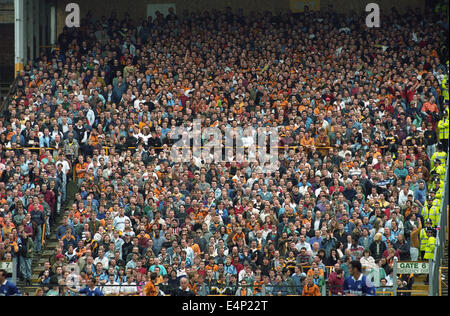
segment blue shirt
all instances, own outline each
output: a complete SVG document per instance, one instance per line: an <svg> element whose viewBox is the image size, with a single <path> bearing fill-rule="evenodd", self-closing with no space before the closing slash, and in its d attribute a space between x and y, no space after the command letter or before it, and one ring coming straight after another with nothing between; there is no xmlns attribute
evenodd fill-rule
<svg viewBox="0 0 450 316"><path fill-rule="evenodd" d="M293 274L292 277L291 277L295 285L294 291L295 289L295 294L302 294L302 289L303 291L302 285L301 276L296 274Z"/></svg>
<svg viewBox="0 0 450 316"><path fill-rule="evenodd" d="M423 206L425 204L426 194L426 189L421 190L419 189L415 190L414 199L419 201L421 202Z"/></svg>
<svg viewBox="0 0 450 316"><path fill-rule="evenodd" d="M319 246L320 249L322 245L322 237L318 237L318 238L314 236L315 237L310 238L309 242L311 245L311 246L316 242L318 242Z"/></svg>
<svg viewBox="0 0 450 316"><path fill-rule="evenodd" d="M236 268L232 265L229 266L225 265L224 268L225 274L229 274L236 275L237 273L237 272Z"/></svg>
<svg viewBox="0 0 450 316"><path fill-rule="evenodd" d="M0 285L0 296L19 296L20 294L20 292L15 284L7 280L6 281L4 284Z"/></svg>
<svg viewBox="0 0 450 316"><path fill-rule="evenodd" d="M88 287L85 287L78 292L81 294L86 294L86 296L104 296L104 295L101 291L101 290L96 287L92 290Z"/></svg>
<svg viewBox="0 0 450 316"><path fill-rule="evenodd" d="M368 278L364 275L361 273L360 277L356 281L353 276L351 276L345 279L344 284L344 293L347 293L359 296L375 296L376 294L375 288Z"/></svg>

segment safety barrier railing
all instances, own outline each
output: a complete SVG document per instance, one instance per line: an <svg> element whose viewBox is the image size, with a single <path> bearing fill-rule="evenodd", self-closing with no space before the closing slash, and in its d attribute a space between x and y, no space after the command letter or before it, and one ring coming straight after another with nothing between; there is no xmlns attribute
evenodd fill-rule
<svg viewBox="0 0 450 316"><path fill-rule="evenodd" d="M394 296L394 292L392 291L383 291L377 290L376 292L376 296Z"/></svg>
<svg viewBox="0 0 450 316"><path fill-rule="evenodd" d="M31 151L50 150L56 150L56 148L34 147L18 147L14 148L8 147L9 148L5 148L5 150L22 150L26 149ZM75 183L76 182L78 177L77 176L75 167L76 163L75 162L73 166L71 161L70 162L72 171L72 179ZM285 149L287 148L292 149L303 148L307 146L300 145L298 146L276 146L276 148L281 149ZM106 149L105 150L106 155L109 155L109 152L112 147L104 146L102 146L102 149ZM149 147L149 149L162 150L165 148L163 147ZM317 149L330 149L335 148L337 147L314 147ZM128 147L127 150L133 150L137 149L137 147ZM192 147L178 147L178 149L189 149ZM199 149L203 149L208 147L201 146ZM260 147L256 146L254 147L257 149ZM172 149L169 146L168 149ZM235 148L233 147L228 147L231 148Z"/></svg>
<svg viewBox="0 0 450 316"><path fill-rule="evenodd" d="M439 286L439 296L443 296L442 295L443 286L448 289L448 284L444 282L443 277L442 279L443 274L442 270L447 270L448 270L448 267L440 267L439 270L439 281L440 279ZM447 282L448 282L448 280L444 280ZM448 271L447 271L447 275L448 275Z"/></svg>
<svg viewBox="0 0 450 316"><path fill-rule="evenodd" d="M429 260L430 267L429 276L429 296L437 296L440 294L439 287L441 282L440 275L440 269L444 255L444 249L446 241L448 237L446 232L447 228L448 208L448 198L449 190L448 185L449 177L448 179L449 156L447 156L446 167L446 172L445 174L443 191L440 209L440 214L436 238L436 243L434 255L433 259Z"/></svg>
<svg viewBox="0 0 450 316"><path fill-rule="evenodd" d="M125 284L121 285L113 284L108 284L104 285L95 285L105 296L143 296L143 289L145 284L138 285L134 284L129 285ZM53 290L54 296L72 296L77 295L75 291L71 291L72 287L61 285L52 285L49 284L45 285L32 285L22 289L22 295L28 295L31 293L36 296L38 291L42 289L43 293ZM235 292L240 288L237 285L233 287L233 294L208 294L204 295L197 293L196 296L205 297L236 297ZM384 288L377 288L376 296L395 296L392 287L386 287ZM276 294L273 294L264 289L265 285L262 285L262 290L256 293L253 293L248 296L260 297L280 296ZM409 293L413 294L419 291L409 290L401 290L397 292ZM303 294L285 294L286 297L299 297ZM136 291L127 292L131 288L140 288ZM164 292L165 296L173 296L170 292ZM280 288L285 288L290 287L281 285ZM85 286L77 286L77 290ZM119 289L112 292L114 293L109 292L113 289ZM247 288L251 288L253 286L247 286ZM173 287L174 290L179 287ZM161 286L159 286L160 290Z"/></svg>

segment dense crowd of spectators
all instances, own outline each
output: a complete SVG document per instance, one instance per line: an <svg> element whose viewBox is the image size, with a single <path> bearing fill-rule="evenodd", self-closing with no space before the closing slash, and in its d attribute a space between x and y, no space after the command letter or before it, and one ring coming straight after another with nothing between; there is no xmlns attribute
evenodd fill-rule
<svg viewBox="0 0 450 316"><path fill-rule="evenodd" d="M342 295L352 261L360 261L364 273L378 287L393 286L392 265L395 257L403 261L424 259L427 231L438 224L448 141L448 20L440 12L411 10L401 14L394 9L383 17L381 28L367 29L364 16L320 12L274 15L268 12L244 16L230 10L162 16L136 23L130 16L95 19L89 14L79 28L65 29L58 39L59 49L30 62L19 76L13 97L0 122L0 260L16 258L20 264L20 277L31 281L30 258L40 251L43 223L57 234L59 243L41 275L38 295L141 295L145 294L198 295L220 294L235 295ZM171 132L174 127L191 128L195 118L205 127L277 127L279 134L279 169L272 172L256 162L179 163L170 160ZM64 212L63 224L56 228L53 222L66 198L66 185L74 173L78 189L73 203ZM408 288L414 279L407 275L398 285Z"/></svg>

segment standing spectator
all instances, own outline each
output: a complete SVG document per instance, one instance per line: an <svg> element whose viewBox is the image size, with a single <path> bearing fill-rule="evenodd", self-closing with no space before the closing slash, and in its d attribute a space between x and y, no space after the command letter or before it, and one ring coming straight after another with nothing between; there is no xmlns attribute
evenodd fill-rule
<svg viewBox="0 0 450 316"><path fill-rule="evenodd" d="M27 285L31 285L32 271L32 264L34 248L33 242L26 231L24 230L18 242L19 248L20 268L21 274L25 280Z"/></svg>
<svg viewBox="0 0 450 316"><path fill-rule="evenodd" d="M331 296L341 296L345 293L343 287L345 279L343 270L339 268L334 268L334 271L331 272L327 282L328 288L331 294Z"/></svg>
<svg viewBox="0 0 450 316"><path fill-rule="evenodd" d="M32 206L32 209L30 213L31 217L31 221L33 225L34 235L34 249L38 254L41 252L41 248L42 230L45 219L43 211L41 210L39 206L40 206L38 202L34 202Z"/></svg>
<svg viewBox="0 0 450 316"><path fill-rule="evenodd" d="M404 235L402 234L401 234L397 237L397 241L394 245L394 248L398 251L400 256L399 259L399 260L403 261L407 261L411 260L410 249L410 245L405 239Z"/></svg>
<svg viewBox="0 0 450 316"><path fill-rule="evenodd" d="M369 248L372 255L375 260L379 260L383 255L387 248L385 244L382 240L382 235L379 233L377 233L374 238L374 240L370 246Z"/></svg>

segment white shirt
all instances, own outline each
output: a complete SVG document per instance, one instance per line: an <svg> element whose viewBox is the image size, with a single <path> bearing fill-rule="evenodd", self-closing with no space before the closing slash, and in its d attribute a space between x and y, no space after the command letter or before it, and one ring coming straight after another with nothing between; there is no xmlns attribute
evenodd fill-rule
<svg viewBox="0 0 450 316"><path fill-rule="evenodd" d="M120 287L120 292L125 293L129 293L129 294L138 292L137 291L137 286L135 282L133 282L130 284L129 285L127 281L123 286Z"/></svg>
<svg viewBox="0 0 450 316"><path fill-rule="evenodd" d="M89 108L88 113L87 111L86 117L88 120L90 126L92 126L94 124L95 120L95 114L92 109Z"/></svg>
<svg viewBox="0 0 450 316"><path fill-rule="evenodd" d="M304 243L299 242L295 245L296 249L300 252L302 247L306 248L306 251L309 252L311 251L311 247L309 243L305 241Z"/></svg>
<svg viewBox="0 0 450 316"><path fill-rule="evenodd" d="M68 162L65 160L61 161L57 161L56 163L56 166L59 166L57 165L62 164L63 168L62 166L62 170L66 175L70 171L70 167Z"/></svg>
<svg viewBox="0 0 450 316"><path fill-rule="evenodd" d="M320 218L319 220L315 220L313 224L315 226L313 226L315 231L320 229Z"/></svg>
<svg viewBox="0 0 450 316"><path fill-rule="evenodd" d="M121 287L119 286L120 284L116 282L111 283L109 282L102 288L102 292L106 295L118 295L120 292Z"/></svg>
<svg viewBox="0 0 450 316"><path fill-rule="evenodd" d="M194 253L191 247L187 247L182 250L186 251L186 257L190 259L192 264L193 261L194 263Z"/></svg>
<svg viewBox="0 0 450 316"><path fill-rule="evenodd" d="M140 105L141 103L145 103L145 100L141 99L136 99L134 102L134 107L136 110L140 110Z"/></svg>
<svg viewBox="0 0 450 316"><path fill-rule="evenodd" d="M407 194L406 195L402 189L399 194L398 204L401 206L403 206L405 205L409 194L412 194L414 197L414 194L412 190L408 190Z"/></svg>
<svg viewBox="0 0 450 316"><path fill-rule="evenodd" d="M253 272L252 271L250 275L249 276L245 270L247 269L242 269L239 274L238 277L238 281L241 282L243 278L247 277L245 276L251 277L253 276Z"/></svg>
<svg viewBox="0 0 450 316"><path fill-rule="evenodd" d="M103 256L103 258L98 257L93 261L94 265L97 265L97 263L101 263L103 268L103 269L107 270L109 267L109 259L105 256Z"/></svg>
<svg viewBox="0 0 450 316"><path fill-rule="evenodd" d="M125 227L125 221L128 219L130 222L131 224L131 220L126 216L121 217L120 215L119 215L115 217L113 223L114 228L122 232L124 232L123 231Z"/></svg>

